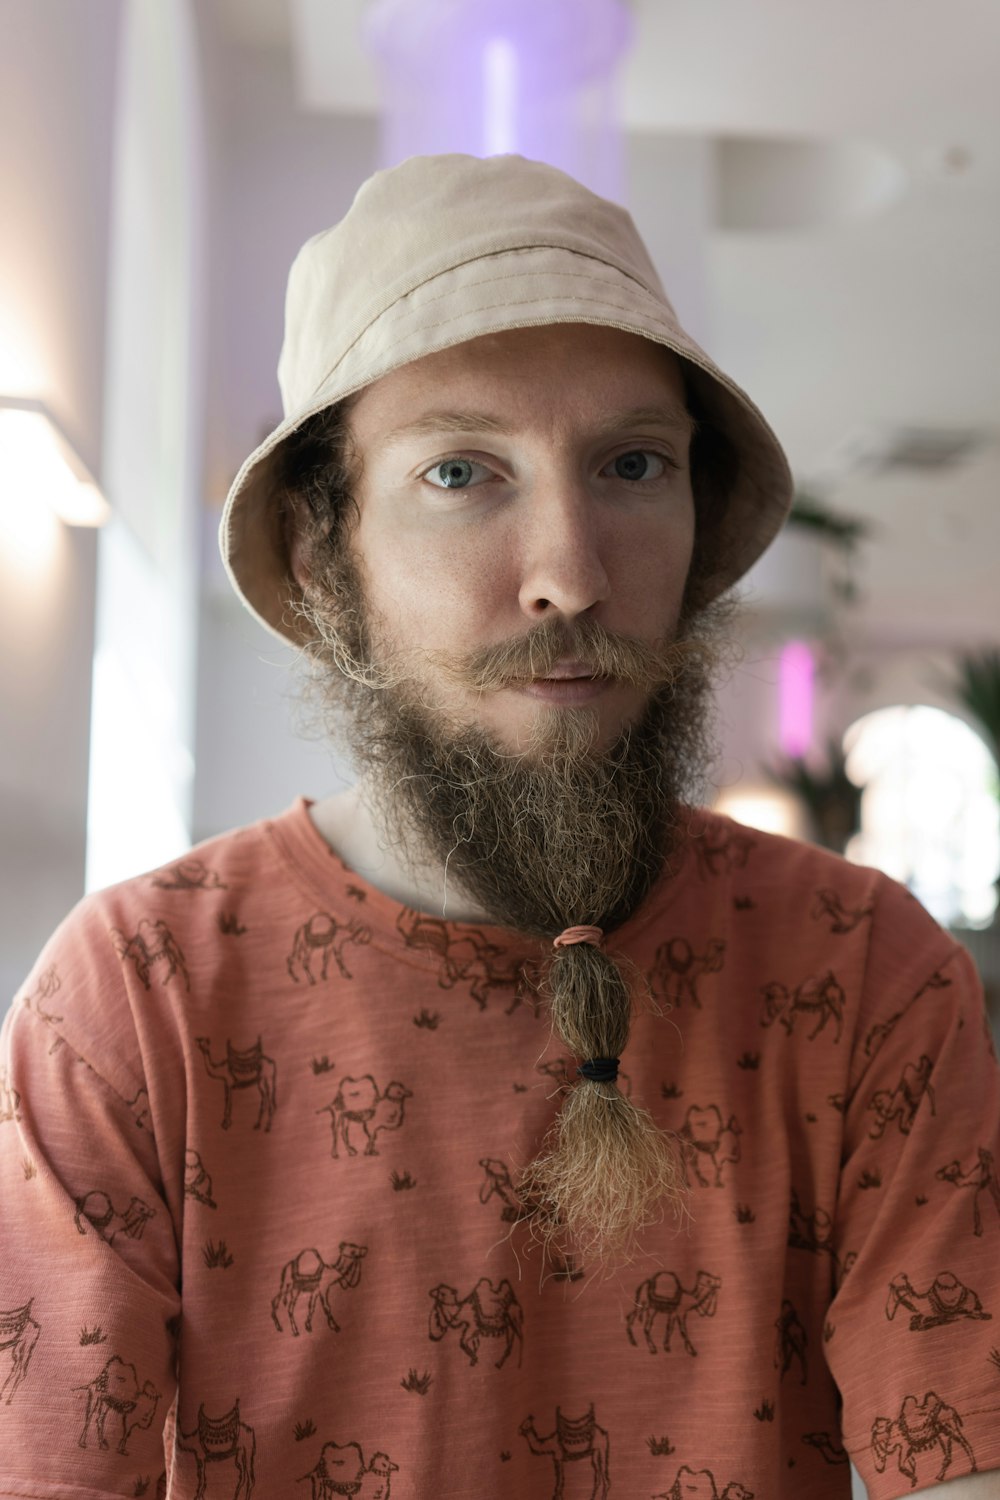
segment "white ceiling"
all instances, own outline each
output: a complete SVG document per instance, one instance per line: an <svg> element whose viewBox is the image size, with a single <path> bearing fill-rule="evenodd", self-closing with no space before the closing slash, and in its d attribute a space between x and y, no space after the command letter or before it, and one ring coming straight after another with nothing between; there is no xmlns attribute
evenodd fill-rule
<svg viewBox="0 0 1000 1500"><path fill-rule="evenodd" d="M801 484L824 484L828 504L876 523L859 575L864 595L847 628L870 639L913 643L1000 639L1000 593L995 576L1000 539L1000 10L997 0L744 0L634 0L635 42L623 72L622 105L625 128L644 133L812 142L862 162L884 162L896 175L896 196L880 211L803 230L715 229L707 247L713 355L761 404L785 444ZM334 26L308 106L348 114L378 112L378 81L358 34L366 0L325 0ZM962 465L942 474L874 474L845 464L844 453L897 426L978 428L984 442ZM317 0L214 0L229 43L291 54L296 13Z"/></svg>

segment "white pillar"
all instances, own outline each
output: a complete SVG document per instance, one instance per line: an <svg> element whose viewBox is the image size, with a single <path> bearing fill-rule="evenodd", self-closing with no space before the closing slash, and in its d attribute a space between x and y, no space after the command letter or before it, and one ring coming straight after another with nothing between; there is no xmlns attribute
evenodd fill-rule
<svg viewBox="0 0 1000 1500"><path fill-rule="evenodd" d="M623 188L616 70L631 38L631 18L622 0L430 0L373 0L365 19L365 36L382 72L383 167L415 154L462 152L483 156L512 152L560 167L603 196L622 201Z"/></svg>
<svg viewBox="0 0 1000 1500"><path fill-rule="evenodd" d="M87 871L88 889L124 877L181 853L189 841L193 773L203 357L203 150L200 88L191 0L131 0L125 9L120 68L111 242L103 479L116 516L101 535L93 702Z"/></svg>

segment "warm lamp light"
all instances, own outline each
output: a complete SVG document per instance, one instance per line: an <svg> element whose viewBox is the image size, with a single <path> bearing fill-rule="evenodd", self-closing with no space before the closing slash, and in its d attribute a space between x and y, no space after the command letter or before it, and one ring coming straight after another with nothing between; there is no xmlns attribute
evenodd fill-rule
<svg viewBox="0 0 1000 1500"><path fill-rule="evenodd" d="M807 834L802 810L795 796L784 789L757 782L747 782L722 790L713 802L713 810L730 817L747 826L788 837L803 839Z"/></svg>
<svg viewBox="0 0 1000 1500"><path fill-rule="evenodd" d="M76 450L43 402L32 399L0 396L0 506L7 512L42 503L69 526L100 527L111 517L110 507Z"/></svg>

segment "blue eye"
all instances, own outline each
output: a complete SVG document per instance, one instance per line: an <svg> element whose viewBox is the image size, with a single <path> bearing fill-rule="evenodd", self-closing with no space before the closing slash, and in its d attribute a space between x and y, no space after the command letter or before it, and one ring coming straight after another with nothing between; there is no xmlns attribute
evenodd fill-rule
<svg viewBox="0 0 1000 1500"><path fill-rule="evenodd" d="M485 466L465 458L455 457L446 460L436 465L422 476L435 487L453 489L467 488L474 479L473 470L481 470L485 475L490 473Z"/></svg>
<svg viewBox="0 0 1000 1500"><path fill-rule="evenodd" d="M674 466L666 457L652 450L633 450L620 454L611 461L615 470L614 477L631 481L647 481L662 478L667 468ZM650 459L654 465L659 464L659 471L651 471Z"/></svg>

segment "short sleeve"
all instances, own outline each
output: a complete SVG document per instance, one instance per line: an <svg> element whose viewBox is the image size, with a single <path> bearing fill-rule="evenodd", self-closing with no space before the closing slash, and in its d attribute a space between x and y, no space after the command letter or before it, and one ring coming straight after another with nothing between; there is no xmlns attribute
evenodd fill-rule
<svg viewBox="0 0 1000 1500"><path fill-rule="evenodd" d="M164 1467L163 1431L175 1394L175 1348L179 1315L178 1262L173 1220L166 1204L141 1072L126 1080L120 1067L103 1069L98 1037L92 1050L84 1041L87 1012L105 1002L114 971L85 950L89 939L71 917L55 938L5 1019L0 1043L0 1496L55 1500L157 1493ZM118 1035L120 1052L129 1054L129 1038Z"/></svg>
<svg viewBox="0 0 1000 1500"><path fill-rule="evenodd" d="M842 1426L845 1445L868 1488L869 1500L889 1500L969 1473L1000 1468L1000 1074L978 975L970 956L904 897L896 899L896 929L877 949L869 980L871 1005L862 1017L845 1117L844 1152L835 1232L840 1281L824 1331L826 1357L843 1399Z"/></svg>

